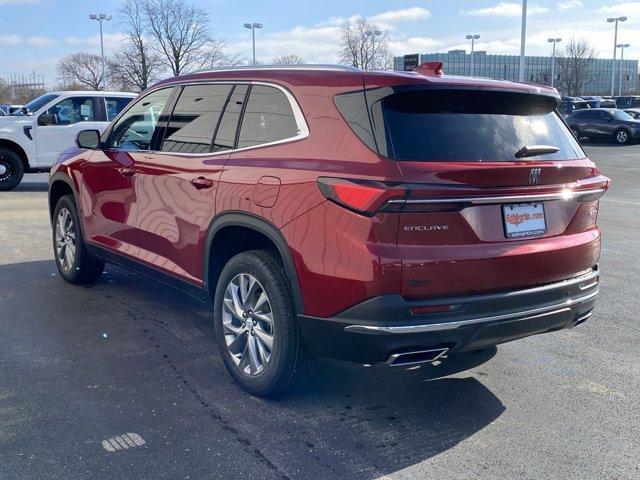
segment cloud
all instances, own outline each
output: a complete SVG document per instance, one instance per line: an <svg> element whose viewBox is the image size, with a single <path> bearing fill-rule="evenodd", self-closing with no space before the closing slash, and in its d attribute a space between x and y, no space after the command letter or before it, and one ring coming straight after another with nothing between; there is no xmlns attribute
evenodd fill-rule
<svg viewBox="0 0 640 480"><path fill-rule="evenodd" d="M633 16L637 15L640 16L640 2L627 2L625 3L619 3L603 7L598 10L598 13L613 15L626 15Z"/></svg>
<svg viewBox="0 0 640 480"><path fill-rule="evenodd" d="M56 44L56 41L49 37L41 36L32 36L27 39L27 43L32 46L39 48L43 48L50 47Z"/></svg>
<svg viewBox="0 0 640 480"><path fill-rule="evenodd" d="M3 34L5 35L0 35L0 45L18 45L18 44L22 43L22 39L19 35L13 34Z"/></svg>
<svg viewBox="0 0 640 480"><path fill-rule="evenodd" d="M565 0L567 1L562 1L557 3L557 6L558 10L562 11L566 11L582 7L584 3L580 0Z"/></svg>
<svg viewBox="0 0 640 480"><path fill-rule="evenodd" d="M260 35L260 40L256 42L257 54L258 59L263 62L270 62L274 57L289 54L297 54L307 62L318 63L336 63L340 47L340 26L323 25L314 27L297 26L292 29ZM226 51L231 54L250 56L251 48L251 38L247 36L241 40L233 42L227 42Z"/></svg>
<svg viewBox="0 0 640 480"><path fill-rule="evenodd" d="M444 46L443 42L430 37L412 37L402 38L391 37L389 43L390 49L395 55L399 55L411 53L423 53L428 51L432 51L440 49Z"/></svg>
<svg viewBox="0 0 640 480"><path fill-rule="evenodd" d="M93 35L95 36L83 37L68 37L64 40L68 45L77 46L84 48L87 48L93 51L99 51L100 47L100 35ZM117 50L121 46L124 39L124 34L120 33L106 33L103 35L104 41L105 53Z"/></svg>
<svg viewBox="0 0 640 480"><path fill-rule="evenodd" d="M493 6L461 12L469 15L480 16L493 16L516 17L521 16L522 12L522 7L521 3L505 2L501 2ZM549 12L549 8L533 4L529 6L527 10L527 15L532 15L545 13Z"/></svg>
<svg viewBox="0 0 640 480"><path fill-rule="evenodd" d="M373 16L369 19L374 22L387 23L422 20L431 17L431 13L428 9L420 7L408 8L388 11Z"/></svg>

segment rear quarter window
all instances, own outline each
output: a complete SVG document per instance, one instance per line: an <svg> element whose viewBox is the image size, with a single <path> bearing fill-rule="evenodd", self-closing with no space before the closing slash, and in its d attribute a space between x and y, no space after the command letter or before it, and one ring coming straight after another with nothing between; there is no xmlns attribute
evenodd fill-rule
<svg viewBox="0 0 640 480"><path fill-rule="evenodd" d="M251 147L295 137L298 133L297 123L290 103L286 95L280 90L274 87L259 85L255 85L251 87L248 101L243 115L238 144L238 148Z"/></svg>

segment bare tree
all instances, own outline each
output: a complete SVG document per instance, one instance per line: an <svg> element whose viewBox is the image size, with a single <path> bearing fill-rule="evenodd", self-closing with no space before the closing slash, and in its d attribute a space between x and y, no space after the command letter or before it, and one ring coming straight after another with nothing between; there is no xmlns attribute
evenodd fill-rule
<svg viewBox="0 0 640 480"><path fill-rule="evenodd" d="M164 58L173 74L178 75L209 66L221 48L212 37L209 28L209 16L207 10L203 8L187 4L185 0L140 0L141 7L144 12L146 24L154 41L154 47Z"/></svg>
<svg viewBox="0 0 640 480"><path fill-rule="evenodd" d="M206 56L201 68L210 69L214 69L228 67L233 67L242 65L246 62L243 57L237 54L229 55L224 52L224 48L226 44L223 39L213 39L205 48L204 52Z"/></svg>
<svg viewBox="0 0 640 480"><path fill-rule="evenodd" d="M119 89L141 91L146 89L151 84L160 78L162 66L161 56L156 51L152 49L145 29L145 20L141 4L134 0L126 0L120 8L121 24L124 28L124 44L109 63L109 79L113 86Z"/></svg>
<svg viewBox="0 0 640 480"><path fill-rule="evenodd" d="M594 46L587 40L582 38L578 39L572 37L567 44L562 55L556 59L558 72L560 77L557 81L561 91L570 96L578 96L582 94L585 83L588 78L587 74L595 55Z"/></svg>
<svg viewBox="0 0 640 480"><path fill-rule="evenodd" d="M389 37L388 33L376 36L366 34L366 32L374 32L380 28L363 17L359 17L354 21L346 21L341 28L340 35L341 46L340 59L341 63L364 69L389 69L393 62L389 47Z"/></svg>
<svg viewBox="0 0 640 480"><path fill-rule="evenodd" d="M299 56L294 54L290 54L281 56L274 58L271 63L274 65L299 65L305 63L303 59Z"/></svg>
<svg viewBox="0 0 640 480"><path fill-rule="evenodd" d="M63 58L57 63L57 70L58 76L64 83L79 84L91 90L102 90L102 68L101 57L87 52L79 52Z"/></svg>

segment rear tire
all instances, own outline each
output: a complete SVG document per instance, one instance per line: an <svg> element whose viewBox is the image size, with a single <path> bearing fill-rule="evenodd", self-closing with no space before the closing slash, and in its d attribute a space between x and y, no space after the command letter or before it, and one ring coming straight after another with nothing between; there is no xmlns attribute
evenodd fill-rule
<svg viewBox="0 0 640 480"><path fill-rule="evenodd" d="M274 396L285 393L306 380L313 364L313 359L304 344L297 322L291 289L279 261L269 251L255 250L241 253L230 259L221 272L215 292L214 307L214 334L225 366L232 377L247 392L260 396Z"/></svg>
<svg viewBox="0 0 640 480"><path fill-rule="evenodd" d="M571 127L571 131L576 139L579 141L580 141L581 137L581 135L578 129L574 127Z"/></svg>
<svg viewBox="0 0 640 480"><path fill-rule="evenodd" d="M24 173L24 165L19 155L15 151L5 148L0 148L0 191L9 191L16 187L22 180Z"/></svg>
<svg viewBox="0 0 640 480"><path fill-rule="evenodd" d="M619 129L614 133L614 138L617 144L624 145L629 143L631 137L627 129Z"/></svg>
<svg viewBox="0 0 640 480"><path fill-rule="evenodd" d="M56 263L61 276L66 281L73 284L90 284L95 282L100 276L104 268L104 262L93 256L87 249L84 242L79 216L73 195L65 195L59 199L54 211L53 222L53 246Z"/></svg>

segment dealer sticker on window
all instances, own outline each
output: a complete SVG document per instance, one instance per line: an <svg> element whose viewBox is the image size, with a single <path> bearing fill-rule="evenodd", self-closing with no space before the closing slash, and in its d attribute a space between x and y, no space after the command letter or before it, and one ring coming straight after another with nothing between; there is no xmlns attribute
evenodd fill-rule
<svg viewBox="0 0 640 480"><path fill-rule="evenodd" d="M543 203L528 203L524 204L502 205L503 218L505 230L505 234L507 238L514 238L540 235L546 233L546 223L544 207Z"/></svg>

